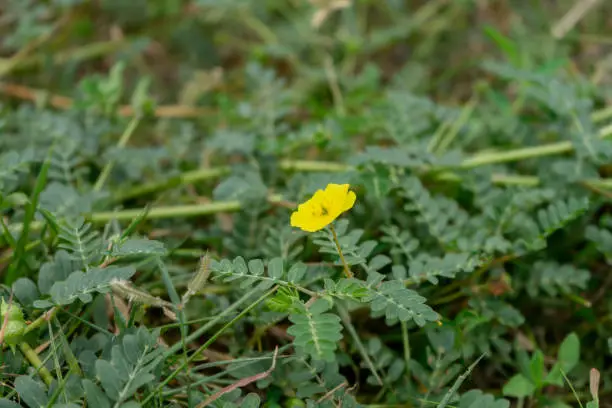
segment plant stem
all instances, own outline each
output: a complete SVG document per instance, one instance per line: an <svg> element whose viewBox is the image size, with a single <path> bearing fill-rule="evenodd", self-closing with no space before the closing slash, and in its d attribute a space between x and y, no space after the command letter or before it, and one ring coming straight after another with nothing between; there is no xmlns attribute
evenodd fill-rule
<svg viewBox="0 0 612 408"><path fill-rule="evenodd" d="M490 164L514 161L530 158L565 153L572 151L574 147L571 142L566 141L549 144L500 152L483 153L475 155L463 161L459 167L465 169ZM599 130L599 138L604 139L612 136L612 125L609 125Z"/></svg>
<svg viewBox="0 0 612 408"><path fill-rule="evenodd" d="M44 313L25 328L24 334L27 334L43 325L55 316L59 310L57 307L53 307Z"/></svg>
<svg viewBox="0 0 612 408"><path fill-rule="evenodd" d="M190 357L183 361L179 366L156 387L142 403L143 406L158 392L168 383L174 379L178 373L184 369L189 363L206 349L224 332L269 296L277 290L278 286L276 286L265 293L241 312L234 318L226 324L208 339L205 343L192 353Z"/></svg>
<svg viewBox="0 0 612 408"><path fill-rule="evenodd" d="M599 122L607 119L612 117L612 105L592 113L591 118L594 122Z"/></svg>
<svg viewBox="0 0 612 408"><path fill-rule="evenodd" d="M230 168L224 166L222 167L208 168L185 172L167 179L140 185L125 191L114 195L113 200L115 202L119 202L136 197L158 191L167 189L178 186L216 178L229 173Z"/></svg>
<svg viewBox="0 0 612 408"><path fill-rule="evenodd" d="M407 324L405 321L401 321L402 338L403 342L404 355L405 365L406 363L405 372L405 376L408 382L411 382L410 366L411 356L411 352L409 338L409 334Z"/></svg>
<svg viewBox="0 0 612 408"><path fill-rule="evenodd" d="M498 152L484 153L477 154L465 160L460 164L459 168L466 169L472 168L484 165L516 161L536 157L565 153L573 150L573 146L571 142L560 142L550 144Z"/></svg>
<svg viewBox="0 0 612 408"><path fill-rule="evenodd" d="M232 170L227 166L217 167L188 171L172 177L159 181L155 181L131 188L117 194L113 199L116 203L139 196L182 185L213 179L227 174ZM297 160L281 160L279 164L280 168L287 171L335 172L342 172L352 170L351 166L340 163L319 161Z"/></svg>
<svg viewBox="0 0 612 408"><path fill-rule="evenodd" d="M168 218L175 217L189 217L212 214L216 213L237 211L242 208L240 201L236 200L230 201L223 201L201 204L160 207L153 208L146 214L146 219ZM131 220L141 214L143 210L139 209L134 209L93 213L85 217L92 222L96 223L114 220L122 221ZM276 203L281 201L280 195L275 195L269 198L269 202Z"/></svg>
<svg viewBox="0 0 612 408"><path fill-rule="evenodd" d="M573 150L572 142L558 142L550 144L498 152L478 153L464 160L457 168L462 169L467 169L484 165L516 161L529 158L565 153ZM114 201L119 202L142 195L177 186L215 178L228 173L230 169L226 166L189 171L165 180L151 182L128 190L115 196ZM287 160L280 161L279 166L282 170L291 171L322 172L343 172L353 170L352 166L345 164L333 162L298 160ZM496 184L504 184L532 186L539 184L539 178L532 176L525 176L494 174L491 181ZM612 136L612 124L600 130L600 138L606 138ZM440 178L448 180L459 179L458 175L446 172L440 174Z"/></svg>
<svg viewBox="0 0 612 408"><path fill-rule="evenodd" d="M187 217L211 214L221 212L228 212L240 210L240 201L225 201L223 202L175 206L159 207L151 209L147 215L146 219L166 218L178 216L179 217ZM142 212L142 209L131 209L127 210L102 212L93 213L89 218L93 223L104 222L115 220L121 221L130 220Z"/></svg>
<svg viewBox="0 0 612 408"><path fill-rule="evenodd" d="M375 378L378 383L378 385L382 387L384 383L376 369L375 365L370 358L366 349L361 340L357 331L351 321L351 318L349 313L346 309L341 303L342 302L337 302L336 305L339 315L347 330L355 342L355 346L356 346L370 371Z"/></svg>
<svg viewBox="0 0 612 408"><path fill-rule="evenodd" d="M21 342L19 345L20 350L26 358L38 372L40 376L47 385L51 385L53 378L51 374L44 365L40 359L35 351L25 342Z"/></svg>
<svg viewBox="0 0 612 408"><path fill-rule="evenodd" d="M27 252L36 247L40 245L43 242L40 240L36 240L26 244L25 249L24 251ZM10 261L13 257L14 255L14 251L10 250L7 254L0 257L0 264Z"/></svg>
<svg viewBox="0 0 612 408"><path fill-rule="evenodd" d="M236 301L217 315L210 321L186 337L185 343L190 343L197 340L205 333L234 311L253 296L260 289L254 288L249 291ZM178 351L182 349L182 341L176 343L165 351L163 357L167 359Z"/></svg>
<svg viewBox="0 0 612 408"><path fill-rule="evenodd" d="M347 278L351 278L354 276L353 275L345 259L339 243L339 241L334 227L333 224L330 224L330 229L339 255L342 263L344 267L344 271Z"/></svg>
<svg viewBox="0 0 612 408"><path fill-rule="evenodd" d="M145 218L148 219L158 219L178 217L191 217L214 214L224 212L231 212L240 210L242 207L240 201L237 200L233 201L223 201L201 204L159 207L149 210ZM93 223L104 223L112 220L123 221L130 221L143 214L143 209L134 209L100 212L89 214L82 214L85 219ZM8 226L12 233L19 233L23 228L23 224L16 224ZM30 225L30 230L36 230L42 228L44 222L38 221L33 221ZM272 203L278 203L283 202L281 195L271 195L268 200Z"/></svg>
<svg viewBox="0 0 612 408"><path fill-rule="evenodd" d="M471 99L462 110L457 120L450 124L450 128L448 133L442 137L439 143L435 148L436 153L440 154L446 152L447 148L456 137L459 133L462 127L466 124L474 110L476 106L476 96L473 96Z"/></svg>
<svg viewBox="0 0 612 408"><path fill-rule="evenodd" d="M141 120L141 116L137 115L132 118L123 133L120 139L117 144L117 148L123 148L128 142ZM102 187L110 174L114 165L114 160L110 160L106 164L99 176L93 188L94 191L99 191Z"/></svg>

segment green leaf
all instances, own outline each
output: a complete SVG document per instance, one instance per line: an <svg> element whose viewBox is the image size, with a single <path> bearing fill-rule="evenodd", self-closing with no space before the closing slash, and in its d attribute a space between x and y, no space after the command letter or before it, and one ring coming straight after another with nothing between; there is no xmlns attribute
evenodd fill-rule
<svg viewBox="0 0 612 408"><path fill-rule="evenodd" d="M547 383L559 386L563 386L564 382L563 373L567 374L577 365L580 360L580 341L576 333L570 333L561 344L557 356L557 361L546 379Z"/></svg>
<svg viewBox="0 0 612 408"><path fill-rule="evenodd" d="M520 56L518 44L510 38L506 36L499 31L494 27L489 25L485 25L483 29L485 35L491 39L504 54L505 56L514 66L519 67L520 65Z"/></svg>
<svg viewBox="0 0 612 408"><path fill-rule="evenodd" d="M284 273L283 264L283 259L281 258L273 258L268 264L268 273L271 278L276 279L280 279L282 278Z"/></svg>
<svg viewBox="0 0 612 408"><path fill-rule="evenodd" d="M583 197L579 198L570 197L567 201L559 200L551 204L546 208L539 211L538 210L537 217L544 235L547 236L553 232L561 228L587 211L590 204L589 200L585 195Z"/></svg>
<svg viewBox="0 0 612 408"><path fill-rule="evenodd" d="M532 396L536 388L534 384L521 374L517 374L510 379L504 386L502 390L504 396L507 396L519 398L523 398Z"/></svg>
<svg viewBox="0 0 612 408"><path fill-rule="evenodd" d="M363 302L368 297L369 291L364 281L354 278L341 278L336 282L330 279L324 279L325 290L328 295L343 299L349 299L354 301Z"/></svg>
<svg viewBox="0 0 612 408"><path fill-rule="evenodd" d="M302 262L298 262L293 265L289 270L287 276L288 281L293 283L297 283L301 282L307 270L307 266L303 263Z"/></svg>
<svg viewBox="0 0 612 408"><path fill-rule="evenodd" d="M544 381L546 384L555 385L561 387L565 384L564 383L563 374L561 369L559 363L555 363L546 377Z"/></svg>
<svg viewBox="0 0 612 408"><path fill-rule="evenodd" d="M240 287L244 289L249 288L258 283L257 287L262 290L266 290L278 283L282 284L286 286L291 286L295 279L301 279L306 271L306 265L299 263L295 264L286 274L283 258L279 257L274 258L267 262L267 275L265 272L265 264L263 260L259 259L252 259L247 263L242 256L238 256L232 261L223 258L219 261L211 260L210 265L210 269L213 274L215 279L219 279L225 282L241 281Z"/></svg>
<svg viewBox="0 0 612 408"><path fill-rule="evenodd" d="M260 175L256 172L248 172L242 175L233 175L219 183L213 192L213 197L217 200L238 200L242 202L254 201L258 201L265 197L267 193L267 188L261 179Z"/></svg>
<svg viewBox="0 0 612 408"><path fill-rule="evenodd" d="M59 230L58 236L60 243L58 247L65 250L75 259L82 263L82 268L86 268L90 265L98 263L102 256L103 248L98 232L91 230L92 226L90 223L86 223L84 217L78 217L74 219L68 218L58 222Z"/></svg>
<svg viewBox="0 0 612 408"><path fill-rule="evenodd" d="M119 267L111 265L103 269L99 268L94 268L85 273L78 271L72 273L66 280L54 283L50 290L51 301L40 301L34 302L34 306L40 308L48 307L49 304L58 305L67 305L72 303L77 300L87 303L92 302L92 293L106 293L110 291L111 283L116 280L128 280L137 272L133 266Z"/></svg>
<svg viewBox="0 0 612 408"><path fill-rule="evenodd" d="M462 395L459 401L459 408L510 408L510 402L505 399L497 399L492 395L483 393L481 390L474 389L467 392Z"/></svg>
<svg viewBox="0 0 612 408"><path fill-rule="evenodd" d="M129 401L125 403L124 403L119 406L119 408L142 408L142 405L135 401Z"/></svg>
<svg viewBox="0 0 612 408"><path fill-rule="evenodd" d="M545 367L544 364L544 356L541 350L536 350L532 356L530 363L530 372L531 380L534 382L537 389L541 388L543 384Z"/></svg>
<svg viewBox="0 0 612 408"><path fill-rule="evenodd" d="M101 408L110 408L111 404L109 400L99 387L89 379L83 379L82 382L84 390L86 395L86 399L89 405Z"/></svg>
<svg viewBox="0 0 612 408"><path fill-rule="evenodd" d="M330 310L333 305L333 303L326 299L320 298L310 305L309 309L310 313L315 314L321 314L329 310Z"/></svg>
<svg viewBox="0 0 612 408"><path fill-rule="evenodd" d="M571 371L578 363L580 360L580 340L576 333L570 333L564 340L561 344L559 350L557 359L560 364L562 369L567 373Z"/></svg>
<svg viewBox="0 0 612 408"><path fill-rule="evenodd" d="M261 401L260 396L254 393L250 393L242 400L241 407L246 408L259 408Z"/></svg>
<svg viewBox="0 0 612 408"><path fill-rule="evenodd" d="M83 214L91 212L96 198L102 194L92 192L86 193L82 193L78 191L72 186L55 182L50 182L42 192L40 198L40 208L52 214L57 218L62 218L75 214Z"/></svg>
<svg viewBox="0 0 612 408"><path fill-rule="evenodd" d="M21 275L24 261L25 248L29 240L29 233L31 224L34 220L34 217L37 210L40 194L45 186L47 179L47 174L50 164L49 160L52 150L50 150L46 159L41 168L36 180L29 202L25 208L25 213L22 222L22 227L21 234L16 243L13 257L14 261L10 264L5 277L5 283L10 285Z"/></svg>
<svg viewBox="0 0 612 408"><path fill-rule="evenodd" d="M324 311L329 310L329 303L323 299L319 299L313 304L314 308L307 309L303 306L298 307L297 312L290 315L289 319L293 324L286 332L294 337L294 345L310 355L316 360L320 360L332 362L335 360L335 352L338 341L342 339L342 326L340 323L340 319L337 315L329 313L324 313Z"/></svg>
<svg viewBox="0 0 612 408"><path fill-rule="evenodd" d="M431 322L439 320L439 315L425 303L426 299L413 290L407 289L402 281L383 281L383 276L377 273L373 273L369 275L367 284L368 294L362 301L370 303L373 317L384 315L386 319L387 324L393 324L399 320L403 322L413 320L418 326L424 326L427 322Z"/></svg>
<svg viewBox="0 0 612 408"><path fill-rule="evenodd" d="M0 408L23 408L22 405L20 405L16 403L5 398L1 398L3 399L0 399Z"/></svg>
<svg viewBox="0 0 612 408"><path fill-rule="evenodd" d="M122 257L141 256L158 255L162 256L166 254L166 250L164 244L158 241L146 239L147 238L130 238L113 246L109 254L114 257Z"/></svg>
<svg viewBox="0 0 612 408"><path fill-rule="evenodd" d="M151 373L159 362L158 357L164 352L157 345L157 333L151 333L141 327L135 332L124 335L121 343L112 347L110 360L98 359L95 364L96 375L108 397L115 402L115 406L127 401L144 385L151 382L156 378Z"/></svg>
<svg viewBox="0 0 612 408"><path fill-rule="evenodd" d="M557 297L564 294L571 294L581 289L585 289L589 281L591 274L588 270L576 267L570 264L561 264L551 261L542 262L538 261L533 264L530 269L528 282L525 286L527 292L531 297L535 298L543 293L552 297Z"/></svg>
<svg viewBox="0 0 612 408"><path fill-rule="evenodd" d="M379 268L384 266L390 262L389 258L383 255L373 262L368 265L368 258L376 246L378 241L373 240L369 240L361 242L361 238L364 233L364 229L348 229L349 223L347 219L341 219L336 221L335 228L339 243L344 256L345 262L350 266L360 265L368 274L374 272ZM319 246L319 253L331 255L336 258L335 264L339 266L343 265L338 253L336 243L330 230L325 229L313 234L314 238L313 242Z"/></svg>
<svg viewBox="0 0 612 408"><path fill-rule="evenodd" d="M266 300L266 304L270 310L281 313L286 313L292 308L295 301L299 301L299 295L296 291L286 287L280 287L276 292L274 296Z"/></svg>
<svg viewBox="0 0 612 408"><path fill-rule="evenodd" d="M26 305L30 305L40 297L36 284L28 278L20 278L12 284L12 289L14 294L21 304Z"/></svg>
<svg viewBox="0 0 612 408"><path fill-rule="evenodd" d="M7 194L11 192L9 188L10 184L13 184L19 174L27 172L30 166L34 161L34 152L32 149L28 149L22 152L19 152L12 150L0 155L0 190L3 194Z"/></svg>
<svg viewBox="0 0 612 408"><path fill-rule="evenodd" d="M423 185L417 177L411 176L403 180L401 187L401 193L409 202L405 207L406 210L417 214L417 220L427 226L429 233L444 245L451 245L457 241L462 235L463 229L467 224L469 220L469 215L456 201L441 195L432 195Z"/></svg>
<svg viewBox="0 0 612 408"><path fill-rule="evenodd" d="M421 253L409 261L410 280L417 283L427 281L435 285L439 283L438 277L454 278L460 273L470 273L485 262L483 259L471 253L446 253L442 258L434 257Z"/></svg>
<svg viewBox="0 0 612 408"><path fill-rule="evenodd" d="M41 383L32 379L28 376L18 376L15 381L15 388L21 399L31 408L35 408L46 407L48 404L49 398L46 392L45 386Z"/></svg>
<svg viewBox="0 0 612 408"><path fill-rule="evenodd" d="M43 264L39 271L38 280L38 285L39 289L42 294L48 294L51 288L55 282L62 281L68 278L72 272L78 271L81 267L81 263L79 261L75 260L64 250L58 250L55 254L53 261L47 262Z"/></svg>
<svg viewBox="0 0 612 408"><path fill-rule="evenodd" d="M95 366L97 377L101 384L106 394L113 400L118 400L122 386L122 377L113 365L109 361L103 360L96 360Z"/></svg>

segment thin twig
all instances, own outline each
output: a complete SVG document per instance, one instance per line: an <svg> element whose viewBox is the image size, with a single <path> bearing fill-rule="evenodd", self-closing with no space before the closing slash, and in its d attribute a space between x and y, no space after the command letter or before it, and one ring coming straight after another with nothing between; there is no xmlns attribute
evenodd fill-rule
<svg viewBox="0 0 612 408"><path fill-rule="evenodd" d="M273 354L271 367L267 370L261 373L241 379L235 383L223 388L208 398L203 402L196 407L199 408L203 408L215 401L222 396L238 388L244 387L254 382L265 378L269 376L274 370L276 365L276 361L278 352L278 345Z"/></svg>
<svg viewBox="0 0 612 408"><path fill-rule="evenodd" d="M70 20L71 15L68 14L58 21L57 21L52 29L27 44L11 57L0 65L0 78L9 74L13 69L17 67L27 58L30 53L52 38L55 33L67 22Z"/></svg>
<svg viewBox="0 0 612 408"><path fill-rule="evenodd" d="M347 278L351 278L354 276L353 275L344 257L338 238L334 227L333 224L330 224L330 228L333 238L335 244L340 258L343 265L345 274Z"/></svg>
<svg viewBox="0 0 612 408"><path fill-rule="evenodd" d="M349 384L345 381L333 388L333 389L329 391L318 400L317 399L317 403L320 403L325 400L328 399L333 396L333 392L334 393L340 389L343 388Z"/></svg>
<svg viewBox="0 0 612 408"><path fill-rule="evenodd" d="M69 109L74 105L74 101L70 98L61 95L51 94L45 90L37 89L15 84L7 83L0 83L0 93L19 99L35 102L46 97L48 104L54 108L65 110ZM159 118L195 118L213 114L216 112L210 108L179 105L162 105L155 108L153 115ZM130 105L125 105L118 108L118 115L125 117L132 117L141 114Z"/></svg>
<svg viewBox="0 0 612 408"><path fill-rule="evenodd" d="M574 28L577 23L600 1L598 0L578 0L574 5L554 26L551 31L552 35L556 38L559 39L565 36L567 32Z"/></svg>

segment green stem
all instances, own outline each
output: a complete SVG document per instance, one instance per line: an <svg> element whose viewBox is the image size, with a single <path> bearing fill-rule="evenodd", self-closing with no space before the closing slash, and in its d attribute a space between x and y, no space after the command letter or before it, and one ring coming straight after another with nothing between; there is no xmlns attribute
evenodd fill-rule
<svg viewBox="0 0 612 408"><path fill-rule="evenodd" d="M359 351L367 366L378 383L381 387L384 385L382 380L376 369L375 365L370 358L366 349L361 340L357 331L351 321L351 318L349 313L341 303L337 301L336 306L339 313L341 319L347 329L347 330L355 342L355 346Z"/></svg>
<svg viewBox="0 0 612 408"><path fill-rule="evenodd" d="M459 167L464 169L471 168L483 165L508 162L537 157L566 153L574 150L572 143L568 141L560 142L537 146L500 152L480 153L463 161ZM612 136L612 125L609 125L599 130L599 137L602 139Z"/></svg>
<svg viewBox="0 0 612 408"><path fill-rule="evenodd" d="M36 247L40 245L43 242L40 240L36 240L26 244L25 249L24 251L27 252ZM13 258L14 254L14 251L10 251L5 255L1 257L0 258L0 264L5 263L9 261Z"/></svg>
<svg viewBox="0 0 612 408"><path fill-rule="evenodd" d="M517 161L530 158L566 153L573 150L572 142L558 142L550 144L499 152L478 153L466 159L459 165L459 169L467 169L485 165ZM114 197L115 203L142 195L177 186L212 179L228 173L230 169L226 166L222 167L189 171L165 180L151 182L131 189ZM325 172L343 172L353 170L353 166L334 162L295 160L282 160L279 164L280 168L287 171ZM492 176L492 181L496 184L503 184L534 186L539 184L539 178L532 176L510 176L498 174ZM600 129L600 138L606 138L612 136L612 124ZM439 175L440 179L459 179L458 175L446 172ZM609 114L608 112L600 111L599 113Z"/></svg>
<svg viewBox="0 0 612 408"><path fill-rule="evenodd" d="M182 362L179 366L156 387L142 403L143 406L155 396L162 388L176 377L180 371L182 371L191 361L197 357L213 343L217 340L218 337L248 313L260 303L275 292L279 286L276 286L265 293L256 300L214 334L188 358Z"/></svg>
<svg viewBox="0 0 612 408"><path fill-rule="evenodd" d="M123 133L120 139L117 144L117 148L123 148L128 142L141 120L141 116L137 115L132 118ZM114 160L110 160L106 164L99 176L93 188L94 191L99 191L103 186L106 180L109 176L114 166Z"/></svg>
<svg viewBox="0 0 612 408"><path fill-rule="evenodd" d="M441 139L435 150L439 154L445 152L447 148L456 137L459 133L461 129L469 119L474 110L476 106L476 96L474 96L467 104L462 110L460 115L454 123L452 123L451 127L447 135Z"/></svg>
<svg viewBox="0 0 612 408"><path fill-rule="evenodd" d="M438 299L435 299L429 302L430 305L438 305L448 303L462 297L466 295L466 294L461 291L457 291L446 296Z"/></svg>
<svg viewBox="0 0 612 408"><path fill-rule="evenodd" d="M346 116L346 110L343 97L338 81L338 76L335 69L333 64L333 60L331 56L326 54L324 58L324 70L326 74L329 86L332 96L334 104L336 108L337 114L342 117Z"/></svg>
<svg viewBox="0 0 612 408"><path fill-rule="evenodd" d="M566 296L568 299L582 306L589 308L592 306L591 302L578 295L570 293L567 293Z"/></svg>
<svg viewBox="0 0 612 408"><path fill-rule="evenodd" d="M405 321L401 321L402 338L403 342L404 356L406 366L405 369L405 376L410 384L411 380L410 370L411 352L409 338L409 334L407 324Z"/></svg>
<svg viewBox="0 0 612 408"><path fill-rule="evenodd" d="M203 215L208 215L216 213L237 211L241 209L241 203L237 200L200 204L160 207L152 208L147 214L146 219L170 218L175 217L191 217ZM144 210L140 209L133 209L117 211L99 212L94 213L85 217L95 223L101 223L113 220L124 221L131 220L140 214ZM280 196L274 196L270 198L271 203L280 201Z"/></svg>
<svg viewBox="0 0 612 408"><path fill-rule="evenodd" d="M36 352L25 342L19 344L20 350L26 358L32 365L36 369L40 376L43 380L48 386L53 382L53 378L51 374L40 359Z"/></svg>
<svg viewBox="0 0 612 408"><path fill-rule="evenodd" d="M481 153L466 159L458 166L463 169L473 168L484 165L508 162L516 161L529 158L545 156L569 152L573 150L573 146L571 142L560 142L550 144L525 148L511 150L499 152Z"/></svg>
<svg viewBox="0 0 612 408"><path fill-rule="evenodd" d="M609 118L612 118L612 105L611 105L592 113L591 118L594 122L598 122L603 121Z"/></svg>
<svg viewBox="0 0 612 408"><path fill-rule="evenodd" d="M230 172L230 167L224 166L218 167L188 171L172 177L163 180L150 182L119 193L114 198L114 202L119 202L139 196L170 188L212 179L222 176ZM351 166L339 163L333 162L298 160L281 160L279 164L280 168L286 171L332 172L342 172L352 170Z"/></svg>
<svg viewBox="0 0 612 408"><path fill-rule="evenodd" d="M121 202L129 199L161 190L163 190L179 186L217 178L230 172L230 167L215 167L217 168L200 169L183 173L166 179L137 186L123 192L120 192L113 197L113 202Z"/></svg>
<svg viewBox="0 0 612 408"><path fill-rule="evenodd" d="M158 207L149 210L145 219L158 219L178 217L191 217L214 214L224 212L232 212L242 209L240 201L223 201L201 204ZM143 214L143 209L129 209L125 210L100 212L89 214L83 214L84 218L93 223L104 223L112 220L123 221L130 221ZM38 221L33 221L30 225L30 230L36 230L42 228L44 222ZM23 224L15 224L8 227L14 233L18 233L23 228ZM269 196L269 202L274 203L282 202L282 197L278 195Z"/></svg>
<svg viewBox="0 0 612 408"><path fill-rule="evenodd" d="M147 219L178 217L187 217L210 214L214 213L236 211L240 209L240 201L229 201L222 202L203 204L176 206L159 207L151 209L147 215ZM92 222L107 222L114 219L120 221L131 220L143 211L140 209L129 209L131 210L114 211L93 213L89 218Z"/></svg>
<svg viewBox="0 0 612 408"><path fill-rule="evenodd" d="M176 308L178 309L177 314L180 325L181 341L184 359L188 361L188 352L186 338L188 329L186 323L187 318L184 310L178 308L181 303L181 299L175 287L167 267L161 259L158 256L156 259L160 273L170 299ZM188 383L187 390L187 396L191 395L191 387ZM191 368L188 366L187 375L191 377Z"/></svg>
<svg viewBox="0 0 612 408"><path fill-rule="evenodd" d="M56 306L44 313L25 328L24 335L29 333L45 324L55 316L59 310Z"/></svg>
<svg viewBox="0 0 612 408"><path fill-rule="evenodd" d="M351 278L354 276L353 275L345 259L339 243L339 241L334 227L333 224L330 224L330 229L339 255L342 263L344 267L344 271L347 278Z"/></svg>
<svg viewBox="0 0 612 408"><path fill-rule="evenodd" d="M190 343L197 340L205 333L220 322L253 296L260 289L254 288L245 294L231 305L225 309L213 319L186 337L185 343ZM182 342L178 342L171 346L164 352L164 358L167 359L182 349Z"/></svg>

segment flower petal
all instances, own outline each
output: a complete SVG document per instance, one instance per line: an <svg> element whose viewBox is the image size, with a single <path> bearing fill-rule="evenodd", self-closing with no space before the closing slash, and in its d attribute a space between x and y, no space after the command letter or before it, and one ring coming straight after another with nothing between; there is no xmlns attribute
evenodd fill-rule
<svg viewBox="0 0 612 408"><path fill-rule="evenodd" d="M353 207L356 200L356 194L349 190L350 184L328 184L324 190L317 190L310 199L299 205L297 210L291 214L291 225L308 232L317 232L333 222L339 215Z"/></svg>
<svg viewBox="0 0 612 408"><path fill-rule="evenodd" d="M342 212L348 211L350 209L354 206L356 199L356 195L353 191L349 191L346 197L345 198L342 209Z"/></svg>
<svg viewBox="0 0 612 408"><path fill-rule="evenodd" d="M293 213L291 219L291 225L299 228L307 232L314 232L318 231L322 229L326 226L333 220L329 217L313 217L308 214Z"/></svg>
<svg viewBox="0 0 612 408"><path fill-rule="evenodd" d="M330 184L326 187L325 191L327 198L333 201L338 201L338 199L346 195L349 188L349 184Z"/></svg>

